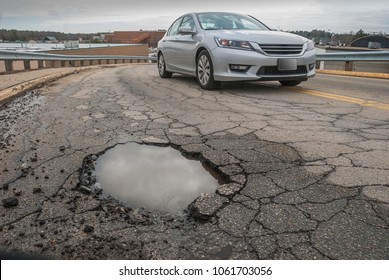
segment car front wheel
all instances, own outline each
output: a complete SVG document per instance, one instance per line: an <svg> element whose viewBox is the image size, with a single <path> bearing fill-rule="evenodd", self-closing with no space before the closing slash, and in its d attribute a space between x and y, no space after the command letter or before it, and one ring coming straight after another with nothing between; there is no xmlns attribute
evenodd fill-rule
<svg viewBox="0 0 389 280"><path fill-rule="evenodd" d="M158 64L157 62L159 74L161 78L170 78L172 77L172 73L167 71L166 70L165 60L163 55L161 52L158 57Z"/></svg>
<svg viewBox="0 0 389 280"><path fill-rule="evenodd" d="M299 85L302 81L296 80L292 80L290 81L278 81L284 86L295 86Z"/></svg>
<svg viewBox="0 0 389 280"><path fill-rule="evenodd" d="M213 65L209 54L206 50L202 50L199 55L197 59L196 70L196 74L197 80L202 89L208 90L212 90L217 88L220 86L220 82L214 80L213 73Z"/></svg>

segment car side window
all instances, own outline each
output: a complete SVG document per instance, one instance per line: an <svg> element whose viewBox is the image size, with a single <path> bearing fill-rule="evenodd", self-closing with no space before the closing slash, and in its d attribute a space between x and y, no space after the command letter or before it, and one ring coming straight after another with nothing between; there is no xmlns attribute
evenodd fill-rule
<svg viewBox="0 0 389 280"><path fill-rule="evenodd" d="M169 36L173 36L178 34L178 30L180 26L182 20L182 16L181 18L177 19L172 25L169 29L167 35Z"/></svg>
<svg viewBox="0 0 389 280"><path fill-rule="evenodd" d="M189 28L193 31L195 28L195 23L192 17L190 16L185 16L183 19L181 24L180 27L185 27Z"/></svg>

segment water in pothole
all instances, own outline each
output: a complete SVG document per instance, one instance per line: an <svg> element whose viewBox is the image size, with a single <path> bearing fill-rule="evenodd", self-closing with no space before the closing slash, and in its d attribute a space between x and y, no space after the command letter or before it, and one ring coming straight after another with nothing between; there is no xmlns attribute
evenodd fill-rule
<svg viewBox="0 0 389 280"><path fill-rule="evenodd" d="M203 166L199 161L187 159L178 151L170 147L164 147L136 144L138 143L129 143L122 145L118 145L104 153L96 162L95 173L98 182L103 189L105 193L110 195L124 202L129 206L134 208L141 207L151 210L155 210L166 213L176 213L184 209L197 197L202 193L214 193L218 185L218 181L205 170Z"/></svg>

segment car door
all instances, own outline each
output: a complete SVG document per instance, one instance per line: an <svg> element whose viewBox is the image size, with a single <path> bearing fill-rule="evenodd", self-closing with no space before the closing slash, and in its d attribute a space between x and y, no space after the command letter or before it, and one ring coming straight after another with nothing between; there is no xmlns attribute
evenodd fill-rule
<svg viewBox="0 0 389 280"><path fill-rule="evenodd" d="M176 37L176 45L177 49L175 61L178 68L184 73L192 75L195 73L195 55L198 43L196 35L194 34L181 33L180 28L184 28L186 30L191 30L191 32L196 32L196 28L194 20L191 15L184 16L179 28L177 36Z"/></svg>
<svg viewBox="0 0 389 280"><path fill-rule="evenodd" d="M174 22L168 30L165 37L162 40L161 49L165 59L165 63L167 68L167 70L174 71L180 70L177 66L177 52L179 52L177 41L178 34L178 30L181 24L183 18L181 17Z"/></svg>
<svg viewBox="0 0 389 280"><path fill-rule="evenodd" d="M162 51L164 55L165 61L166 66L168 71L177 72L193 75L195 72L194 68L195 66L195 61L194 57L195 55L196 47L198 43L195 39L196 35L190 34L180 34L179 30L181 27L185 27L195 31L196 29L195 23L191 15L186 15L181 17L174 22L169 29L166 35L162 40Z"/></svg>

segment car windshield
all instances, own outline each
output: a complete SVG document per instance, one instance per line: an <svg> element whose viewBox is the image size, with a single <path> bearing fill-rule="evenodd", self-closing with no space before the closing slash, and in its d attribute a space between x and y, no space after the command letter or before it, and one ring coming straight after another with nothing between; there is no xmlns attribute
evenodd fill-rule
<svg viewBox="0 0 389 280"><path fill-rule="evenodd" d="M268 27L252 17L238 14L222 13L201 13L197 15L202 29L207 30L234 30L238 29L253 30L270 30Z"/></svg>

